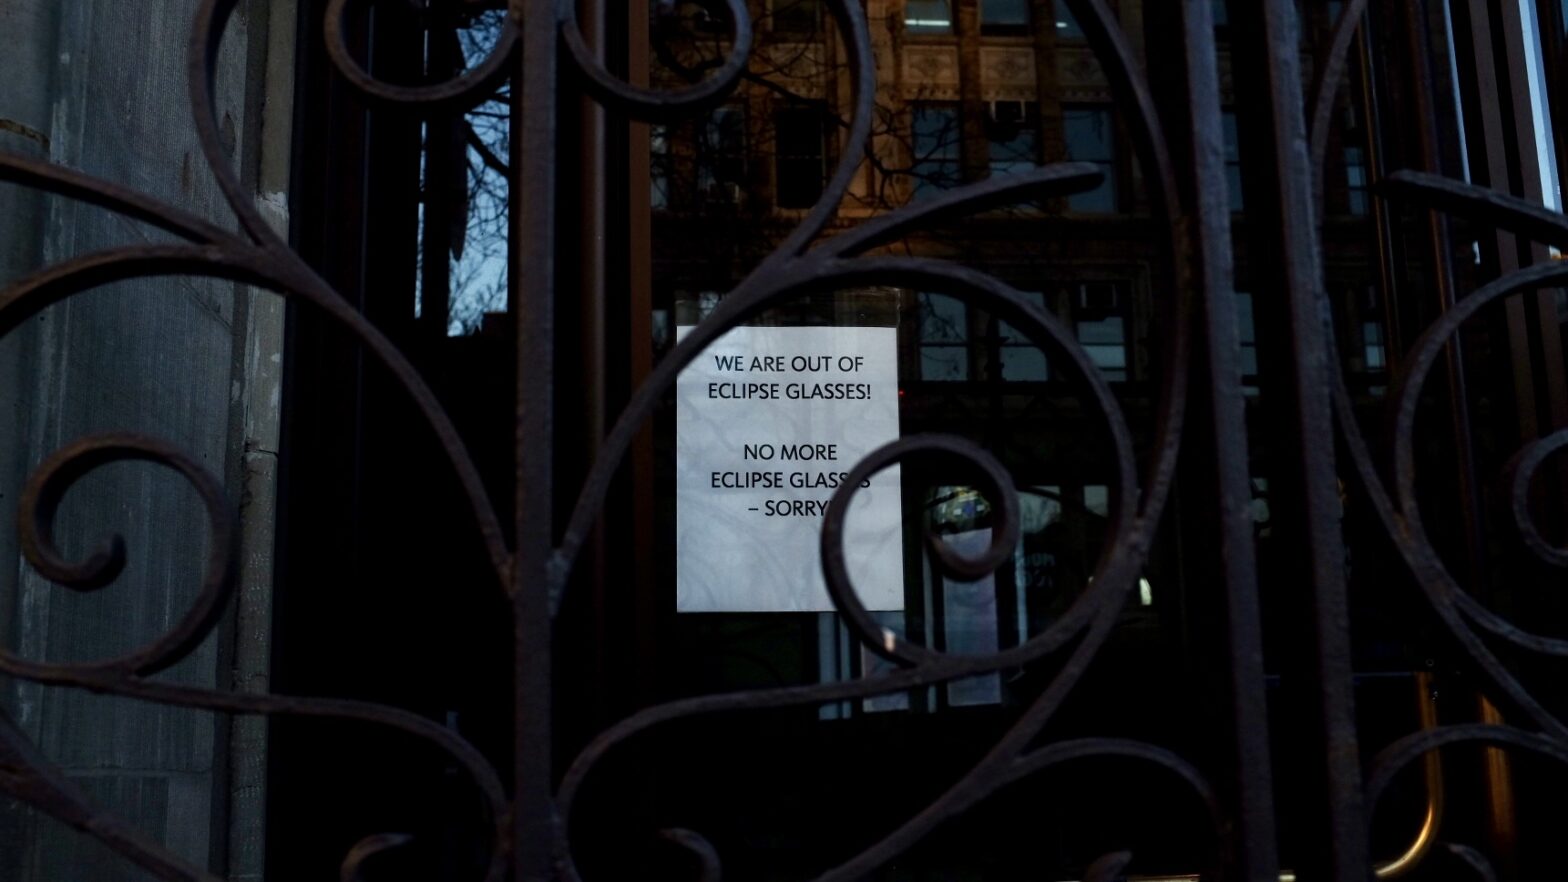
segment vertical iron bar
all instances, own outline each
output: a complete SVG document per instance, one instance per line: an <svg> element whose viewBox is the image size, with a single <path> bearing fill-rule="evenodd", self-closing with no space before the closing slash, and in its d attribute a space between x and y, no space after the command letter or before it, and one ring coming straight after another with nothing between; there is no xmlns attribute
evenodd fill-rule
<svg viewBox="0 0 1568 882"><path fill-rule="evenodd" d="M652 671L658 670L656 628L658 609L655 587L655 517L656 465L652 424L645 423L631 447L632 569L628 583L633 599L633 656L641 662L634 667L630 694L637 707L653 702ZM639 388L652 372L654 363L653 309L651 125L631 120L628 156L628 275L630 388ZM628 82L645 88L650 80L649 0L627 0L626 10Z"/></svg>
<svg viewBox="0 0 1568 882"><path fill-rule="evenodd" d="M511 94L511 139L515 179L512 188L508 284L517 324L517 393L515 518L516 540L512 577L515 648L515 776L513 828L516 882L542 882L552 878L552 655L549 601L552 591L554 402L553 398L557 99L557 25L553 0L512 0L511 14L519 16L523 31L521 56Z"/></svg>
<svg viewBox="0 0 1568 882"><path fill-rule="evenodd" d="M585 93L579 97L578 154L579 189L578 286L581 391L573 405L582 415L579 428L589 464L596 458L605 432L608 401L607 275L609 266L607 202L607 116L603 105ZM601 521L589 535L579 579L591 597L594 640L588 665L592 683L603 684L610 682L611 663L606 654L613 641L608 632L610 602L606 596L607 526ZM580 0L578 25L595 57L603 64L607 57L607 10L605 0ZM603 714L608 689L595 688L594 720Z"/></svg>
<svg viewBox="0 0 1568 882"><path fill-rule="evenodd" d="M1449 400L1450 431L1455 449L1456 479L1460 506L1464 516L1464 534L1469 582L1477 586L1485 584L1485 548L1467 390L1461 335L1455 334L1445 347L1445 363ZM1432 72L1431 49L1424 2L1405 0L1407 68L1414 106L1418 169L1436 174L1442 173ZM1439 316L1452 308L1455 302L1453 254L1447 215L1435 209L1426 210L1425 225Z"/></svg>
<svg viewBox="0 0 1568 882"><path fill-rule="evenodd" d="M1279 876L1275 826L1259 600L1250 498L1248 442L1239 358L1240 348L1233 286L1229 195L1220 103L1220 83L1210 0L1185 0L1183 18L1194 186L1194 246L1184 259L1203 299L1203 350L1207 355L1208 413L1212 420L1214 465L1220 527L1220 574L1223 579L1231 705L1230 736L1234 766L1231 788L1237 828L1230 857L1235 878L1258 882L1276 882Z"/></svg>
<svg viewBox="0 0 1568 882"><path fill-rule="evenodd" d="M1267 333L1260 336L1260 354L1266 356L1264 396L1274 415L1271 452L1282 523L1275 534L1283 539L1281 572L1293 574L1291 602L1306 628L1296 652L1307 715L1307 740L1320 767L1307 777L1305 841L1313 845L1299 857L1303 880L1365 880L1371 873L1355 724L1351 653L1330 390L1330 345L1310 159L1303 109L1299 29L1293 0L1232 4L1240 32L1232 46L1239 65L1252 73L1237 80L1248 191L1249 262L1256 267L1260 309L1267 308Z"/></svg>

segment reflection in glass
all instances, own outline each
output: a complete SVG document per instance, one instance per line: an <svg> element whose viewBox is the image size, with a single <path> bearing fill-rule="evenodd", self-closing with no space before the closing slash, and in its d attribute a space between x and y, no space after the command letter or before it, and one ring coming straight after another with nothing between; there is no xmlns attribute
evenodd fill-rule
<svg viewBox="0 0 1568 882"><path fill-rule="evenodd" d="M1105 177L1101 184L1093 190L1074 194L1068 197L1068 205L1074 212L1113 213L1117 206L1117 192L1115 176L1115 143L1112 116L1109 108L1096 106L1082 106L1072 107L1063 105L1064 134L1068 159L1075 161L1092 163L1100 168Z"/></svg>
<svg viewBox="0 0 1568 882"><path fill-rule="evenodd" d="M968 379L968 342L969 338L967 306L961 301L946 295L922 292L918 297L920 357L920 378L929 381L962 381Z"/></svg>
<svg viewBox="0 0 1568 882"><path fill-rule="evenodd" d="M915 197L955 186L961 181L961 133L957 107L950 104L915 104L912 113L913 193Z"/></svg>
<svg viewBox="0 0 1568 882"><path fill-rule="evenodd" d="M905 27L913 33L948 33L952 27L951 10L947 0L907 0L905 7Z"/></svg>
<svg viewBox="0 0 1568 882"><path fill-rule="evenodd" d="M1244 207L1240 156L1236 114L1231 111L1223 111L1221 115L1229 200L1231 212L1241 212Z"/></svg>

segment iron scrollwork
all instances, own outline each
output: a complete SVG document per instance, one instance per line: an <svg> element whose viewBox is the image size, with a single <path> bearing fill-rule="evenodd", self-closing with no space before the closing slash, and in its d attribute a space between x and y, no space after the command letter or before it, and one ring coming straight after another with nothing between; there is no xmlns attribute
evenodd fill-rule
<svg viewBox="0 0 1568 882"><path fill-rule="evenodd" d="M897 667L889 673L852 681L701 696L648 708L605 730L578 755L545 805L554 869L562 879L578 877L569 842L572 809L583 784L608 752L653 727L702 715L824 703L904 690L1060 657L1053 680L975 765L929 805L851 859L822 873L821 880L857 879L890 861L938 826L1020 779L1061 763L1107 755L1151 764L1182 780L1207 807L1219 837L1228 810L1202 771L1165 747L1118 738L1036 742L1101 649L1141 571L1170 491L1186 412L1191 308L1200 295L1188 264L1194 207L1184 203L1159 114L1123 31L1103 0L1068 0L1128 115L1155 209L1164 227L1176 291L1166 304L1169 337L1155 441L1141 470L1118 402L1074 335L1054 316L994 276L946 262L869 253L913 228L1029 197L1085 191L1101 180L1093 164L1060 163L966 186L893 210L820 242L870 141L875 73L865 12L855 0L829 4L852 71L853 113L841 158L818 202L774 251L658 365L613 425L548 561L529 561L508 535L452 422L410 360L301 259L263 219L225 158L212 101L217 49L238 0L202 0L189 47L190 102L203 152L239 224L234 232L116 185L46 163L0 155L0 179L100 206L176 234L184 243L117 248L78 257L24 278L0 294L0 334L66 297L122 279L185 274L233 280L309 304L354 336L409 396L441 445L470 506L498 588L514 598L530 592L552 618L633 439L682 370L723 334L792 297L874 284L913 286L985 305L1068 369L1110 443L1116 474L1108 543L1080 597L1047 629L1017 646L984 656L948 655L877 626L858 599L844 566L843 527L854 486L875 471L914 457L941 457L973 473L998 515L990 549L972 560L933 540L929 550L938 571L967 580L994 571L1012 551L1018 532L1018 500L1011 479L990 453L954 437L915 435L888 445L858 464L830 502L821 537L822 568L834 604L859 642ZM468 741L419 715L372 703L176 687L149 678L191 652L212 631L233 587L235 517L217 480L191 459L153 437L125 434L82 439L43 463L31 480L22 515L25 555L42 575L67 588L90 591L112 581L127 553L118 537L84 562L64 561L51 543L54 511L64 490L90 470L122 458L150 461L174 469L194 487L208 511L211 553L199 598L174 629L122 658L70 665L33 662L0 650L0 673L36 682L234 714L284 714L362 721L403 731L441 750L470 777L492 833L486 879L495 882L525 861L514 830L521 814L535 812ZM1467 296L1421 337L1399 389L1392 495L1355 424L1343 378L1335 373L1337 425L1372 504L1433 608L1495 689L1542 729L1540 734L1503 726L1448 726L1413 735L1390 746L1373 765L1365 795L1373 805L1396 772L1428 751L1464 741L1506 745L1568 761L1568 727L1539 704L1483 643L1475 628L1532 652L1568 657L1568 642L1523 632L1476 603L1444 568L1423 532L1414 497L1410 445L1415 399L1445 340L1477 309L1500 298L1568 278L1562 265L1523 269ZM611 75L586 46L570 0L513 0L495 45L481 61L450 81L417 87L383 83L353 59L344 36L350 0L331 0L324 25L328 54L344 77L369 99L418 111L477 103L526 63L554 78L557 41L569 72L603 105L639 119L663 118L719 101L739 86L752 46L752 21L742 0L728 0L732 51L709 78L674 92L636 87ZM45 761L9 721L0 716L0 789L87 833L164 880L214 879L98 811ZM1554 212L1464 185L1404 172L1390 179L1388 195L1461 210L1568 249L1568 222ZM1311 153L1320 170L1330 107L1365 0L1346 3L1312 99ZM1521 451L1513 484L1513 509L1527 546L1551 564L1568 564L1568 552L1548 545L1530 519L1523 492L1542 459L1568 443L1561 431ZM667 830L664 836L697 856L704 879L719 879L722 857L696 830ZM366 861L406 840L387 834L364 839L343 860L342 878L355 879ZM1130 857L1118 852L1090 867L1091 879L1115 879ZM553 105L539 109L514 96L530 126L553 128ZM1485 875L1484 861L1471 850L1452 845L1449 851ZM524 571L549 574L542 582L518 577ZM549 58L524 57L544 46ZM1203 17L1207 3L1187 3Z"/></svg>
<svg viewBox="0 0 1568 882"><path fill-rule="evenodd" d="M874 283L914 284L985 302L1070 365L1104 419L1115 449L1119 480L1113 541L1100 562L1093 585L1055 626L1022 646L987 657L946 657L877 628L861 606L843 568L842 525L849 493L835 495L823 531L823 563L833 598L860 640L904 669L873 680L701 698L648 709L599 736L568 770L557 795L559 873L576 877L565 833L575 792L598 758L622 741L658 723L699 714L825 702L935 683L1019 664L1074 646L1057 679L981 764L908 824L822 878L853 878L891 858L933 827L1015 780L1064 761L1091 755L1128 757L1163 766L1188 782L1216 814L1217 802L1201 773L1175 755L1155 746L1113 739L1088 739L1027 749L1099 649L1136 575L1168 491L1181 423L1183 396L1167 393L1155 466L1141 496L1128 431L1109 389L1071 333L1017 291L982 273L934 261L858 256L916 225L1037 194L1063 194L1092 188L1101 177L1093 165L1060 163L1005 181L983 182L875 219L808 252L847 189L870 132L874 71L864 12L853 2L834 2L833 13L850 56L857 99L847 149L820 201L783 245L661 364L613 428L553 558L549 585L520 585L514 578L517 561L454 426L407 358L293 253L257 212L221 152L212 99L216 51L236 0L204 0L189 45L190 99L203 152L240 224L237 234L113 184L55 166L14 157L0 157L0 178L100 206L173 232L188 244L120 248L76 258L17 282L0 297L0 333L65 297L117 280L184 273L235 280L311 304L350 332L401 385L438 438L467 494L499 585L508 591L548 591L551 613L629 442L678 372L718 336L771 306L801 293ZM99 464L129 457L174 467L195 487L210 513L212 558L203 592L177 629L123 659L77 666L43 664L0 653L0 672L34 681L228 713L304 715L359 720L402 730L437 746L467 771L495 828L487 879L502 879L515 851L508 830L515 810L495 770L461 737L419 716L383 705L276 695L239 694L168 686L145 678L188 654L212 630L232 588L234 517L215 478L177 451L151 437L121 435L84 439L43 465L33 479L23 519L26 555L40 573L68 587L87 589L111 582L126 554L119 537L85 563L63 562L49 545L55 504L66 486ZM325 24L327 52L344 77L371 100L420 109L474 103L511 74L528 29L557 28L576 73L600 101L639 117L664 116L720 100L738 85L750 47L750 15L739 0L729 2L734 49L714 77L675 93L635 88L610 76L583 44L571 3L555 3L553 23L514 5L489 56L451 81L413 88L381 82L355 62L344 39L348 0L332 0ZM163 879L192 880L212 878L94 809L6 723L0 743L0 788L97 838ZM1017 497L1005 472L986 452L952 438L916 437L892 443L855 468L863 475L910 456L941 454L977 469L1002 518L993 547L979 560L964 559L933 543L935 559L944 572L972 577L992 570L1009 554L1017 532ZM1102 2L1082 3L1083 19L1110 51L1115 78L1141 112L1136 129L1162 209L1176 231L1173 175L1149 94L1132 64L1126 41ZM390 834L366 838L343 859L342 876L355 879L365 861L406 841ZM719 877L719 856L693 831L667 831L667 836L700 856L708 878ZM1172 384L1184 378L1186 331L1175 308ZM1111 854L1090 875L1110 879L1127 857Z"/></svg>

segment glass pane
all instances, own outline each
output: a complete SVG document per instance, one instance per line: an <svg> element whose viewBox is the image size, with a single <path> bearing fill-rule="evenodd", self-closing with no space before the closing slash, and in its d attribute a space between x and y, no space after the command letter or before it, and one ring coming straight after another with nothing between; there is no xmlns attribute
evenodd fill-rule
<svg viewBox="0 0 1568 882"><path fill-rule="evenodd" d="M1378 371L1386 368L1385 349L1382 339L1382 332L1380 324L1376 322L1364 322L1362 326L1363 334L1365 368L1370 371Z"/></svg>
<svg viewBox="0 0 1568 882"><path fill-rule="evenodd" d="M1109 497L1107 485L1092 484L1083 486L1083 498L1084 506L1089 512L1104 517L1109 517Z"/></svg>
<svg viewBox="0 0 1568 882"><path fill-rule="evenodd" d="M1109 110L1095 108L1077 108L1063 110L1064 136L1069 157L1076 161L1107 162L1114 159L1114 138Z"/></svg>
<svg viewBox="0 0 1568 882"><path fill-rule="evenodd" d="M960 180L961 134L957 108L950 105L917 105L912 112L912 150L914 161L912 171L915 176L914 191L917 195L925 191L955 186Z"/></svg>
<svg viewBox="0 0 1568 882"><path fill-rule="evenodd" d="M968 341L967 308L963 302L950 296L931 293L919 294L920 325L920 338L922 343L963 343Z"/></svg>
<svg viewBox="0 0 1568 882"><path fill-rule="evenodd" d="M913 152L918 159L943 158L958 158L960 154L961 140L957 108L949 105L929 105L918 105L913 109L912 118Z"/></svg>
<svg viewBox="0 0 1568 882"><path fill-rule="evenodd" d="M1003 380L1011 382L1042 382L1049 379L1049 369L1046 355L1040 350L1032 346L1004 346L1000 348L1001 375Z"/></svg>
<svg viewBox="0 0 1568 882"><path fill-rule="evenodd" d="M1036 166L1036 155L1037 127L1032 123L1006 126L993 125L989 145L990 168L993 175L1009 174L1030 169Z"/></svg>
<svg viewBox="0 0 1568 882"><path fill-rule="evenodd" d="M1065 0L1058 0L1054 4L1055 23L1058 39L1066 39L1079 40L1084 39L1085 35L1079 24L1073 15Z"/></svg>
<svg viewBox="0 0 1568 882"><path fill-rule="evenodd" d="M1238 339L1245 344L1255 344L1255 328L1252 297L1250 293L1239 291L1235 293L1235 298L1238 332Z"/></svg>
<svg viewBox="0 0 1568 882"><path fill-rule="evenodd" d="M1097 189L1069 196L1068 206L1075 211L1109 213L1116 209L1116 195L1114 165L1114 133L1109 110L1094 108L1080 108L1063 110L1064 136L1069 159L1094 163L1101 168L1104 180Z"/></svg>
<svg viewBox="0 0 1568 882"><path fill-rule="evenodd" d="M967 347L957 346L921 346L921 379L929 381L963 381L968 379Z"/></svg>
<svg viewBox="0 0 1568 882"><path fill-rule="evenodd" d="M1033 342L1018 328L1005 321L999 319L997 323L999 340L1004 344L1027 345L1034 346ZM1045 308L1044 293L1037 291L1026 291L1022 292L1034 305Z"/></svg>
<svg viewBox="0 0 1568 882"><path fill-rule="evenodd" d="M908 0L905 7L905 24L908 29L915 32L943 32L951 30L952 24L949 4L944 0Z"/></svg>
<svg viewBox="0 0 1568 882"><path fill-rule="evenodd" d="M650 126L650 204L653 209L669 208L671 174L668 135L668 129L661 125Z"/></svg>
<svg viewBox="0 0 1568 882"><path fill-rule="evenodd" d="M1029 0L981 0L981 20L983 25L1026 26L1030 20Z"/></svg>
<svg viewBox="0 0 1568 882"><path fill-rule="evenodd" d="M1233 212L1241 212L1244 206L1236 115L1232 112L1226 111L1221 114L1224 147L1227 167L1227 183L1230 207Z"/></svg>
<svg viewBox="0 0 1568 882"><path fill-rule="evenodd" d="M1078 339L1088 346L1093 344L1122 346L1124 342L1123 319L1119 316L1114 316L1094 321L1080 321L1077 326Z"/></svg>
<svg viewBox="0 0 1568 882"><path fill-rule="evenodd" d="M1237 321L1237 332L1240 345L1240 368L1243 377L1255 377L1258 371L1255 329L1252 298L1249 292L1234 292Z"/></svg>

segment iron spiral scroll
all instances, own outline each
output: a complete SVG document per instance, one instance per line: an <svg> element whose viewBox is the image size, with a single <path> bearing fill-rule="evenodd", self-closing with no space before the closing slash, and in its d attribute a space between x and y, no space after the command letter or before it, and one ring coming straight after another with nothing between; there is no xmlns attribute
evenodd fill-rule
<svg viewBox="0 0 1568 882"><path fill-rule="evenodd" d="M1055 677L981 759L933 802L821 879L856 879L887 863L935 828L1010 784L1049 767L1094 755L1138 760L1179 778L1208 807L1220 851L1231 813L1201 770L1164 747L1111 737L1039 743L1040 734L1098 655L1140 573L1169 495L1186 413L1192 306L1226 292L1202 289L1189 264L1196 207L1183 199L1158 111L1124 33L1103 0L1068 0L1127 114L1156 213L1163 221L1175 292L1165 303L1169 335L1154 443L1140 469L1120 406L1083 348L1059 319L993 276L947 262L868 253L922 225L1039 195L1061 195L1093 188L1101 177L1094 165L1067 162L969 185L874 218L845 233L819 240L847 190L871 135L875 74L865 12L856 0L829 3L850 66L855 108L840 159L821 198L783 242L661 361L615 422L548 559L527 568L545 579L520 579L529 552L511 540L452 421L408 358L300 258L261 216L225 155L212 99L218 47L238 0L202 0L188 48L189 97L202 150L238 223L236 232L111 183L50 164L0 154L0 179L100 206L175 234L182 243L115 248L74 258L22 279L0 294L0 335L63 298L115 281L179 274L235 280L312 306L352 335L407 393L439 443L467 499L498 587L515 600L527 593L552 618L632 440L684 368L724 333L793 297L872 284L914 286L985 305L1067 368L1109 442L1117 472L1106 548L1081 594L1061 617L1025 643L985 656L950 655L908 641L876 624L860 602L844 566L843 522L858 479L906 459L930 456L959 464L993 502L998 518L989 550L972 560L933 540L929 551L937 571L966 580L992 572L1012 553L1019 529L1018 498L1008 474L988 452L953 436L911 436L882 447L857 465L831 500L820 539L823 571L834 605L860 643L897 666L891 673L853 681L702 696L647 708L602 732L572 762L545 806L556 876L577 879L569 834L575 797L602 757L654 726L703 715L826 703L929 685L1054 658ZM491 835L487 880L496 882L524 863L516 832L523 798L469 742L437 723L395 707L355 701L197 689L163 684L152 677L192 652L213 630L234 586L236 516L218 480L182 452L149 435L117 434L82 438L43 462L28 482L21 518L24 555L39 573L69 590L93 591L113 581L128 553L117 536L84 562L65 561L53 545L54 509L67 488L100 465L132 458L174 469L194 488L208 512L209 552L201 593L175 628L121 658L71 664L36 663L0 648L0 673L30 681L224 713L296 715L362 721L403 731L444 752L470 777ZM1443 567L1425 535L1413 496L1410 445L1415 399L1444 342L1475 309L1514 292L1568 280L1568 264L1524 269L1472 293L1422 335L1400 388L1392 494L1356 425L1342 377L1335 371L1337 426L1373 506L1431 605L1496 693L1541 731L1499 726L1442 727L1391 744L1370 768L1366 796L1373 805L1395 772L1428 751L1471 740L1530 750L1568 762L1568 726L1544 708L1500 662L1476 629L1529 652L1568 657L1568 642L1524 632L1479 605ZM513 0L491 53L450 82L404 87L378 80L351 57L344 34L355 3L330 0L325 26L327 52L346 79L371 100L416 111L478 103L522 66L547 76L530 94L553 88L559 64L605 106L639 119L663 118L718 103L741 83L751 46L752 22L743 0L728 0L733 51L708 79L673 92L636 88L611 74L584 44L571 0ZM98 810L35 749L14 723L0 714L0 790L94 837L161 879L216 879ZM1568 250L1568 220L1544 209L1473 187L1409 173L1393 176L1388 195L1461 210ZM1312 156L1321 168L1328 113L1351 34L1367 3L1346 3L1312 103ZM1568 443L1565 429L1520 451L1512 506L1526 545L1551 564L1568 565L1568 551L1548 546L1529 516L1523 489L1546 456ZM722 859L698 831L669 830L665 836L698 857L705 879L719 879ZM357 879L365 862L405 841L384 833L359 842L342 861L342 878ZM519 117L553 130L553 104L531 107L528 95L513 95ZM1093 864L1088 879L1112 880L1129 860L1119 852ZM1197 24L1207 23L1207 0L1187 0Z"/></svg>

